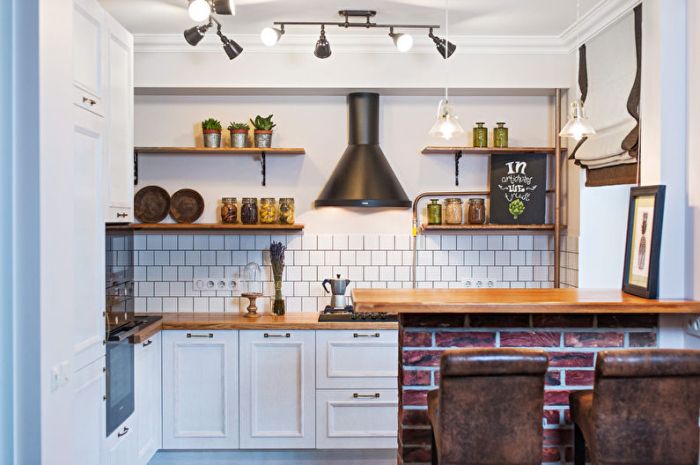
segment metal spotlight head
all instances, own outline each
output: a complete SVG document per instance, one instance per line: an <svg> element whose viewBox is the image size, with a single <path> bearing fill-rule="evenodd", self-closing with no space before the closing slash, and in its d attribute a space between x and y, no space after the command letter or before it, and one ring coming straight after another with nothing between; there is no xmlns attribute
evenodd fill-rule
<svg viewBox="0 0 700 465"><path fill-rule="evenodd" d="M236 15L236 10L234 0L214 0L213 4L214 10L217 14L226 15Z"/></svg>
<svg viewBox="0 0 700 465"><path fill-rule="evenodd" d="M319 39L316 44L314 54L317 58L323 59L328 58L331 54L331 48L329 43L325 35L325 29L323 25L322 25Z"/></svg>
<svg viewBox="0 0 700 465"><path fill-rule="evenodd" d="M207 26L195 26L184 31L184 36L186 40L191 46L195 46L202 40L207 29Z"/></svg>
<svg viewBox="0 0 700 465"><path fill-rule="evenodd" d="M428 36L433 40L440 55L444 58L449 58L453 54L456 49L456 45L444 39L435 36L431 31Z"/></svg>
<svg viewBox="0 0 700 465"><path fill-rule="evenodd" d="M243 48L239 44L223 35L224 34L219 33L223 46L223 48L230 60L232 60L238 56L243 52Z"/></svg>

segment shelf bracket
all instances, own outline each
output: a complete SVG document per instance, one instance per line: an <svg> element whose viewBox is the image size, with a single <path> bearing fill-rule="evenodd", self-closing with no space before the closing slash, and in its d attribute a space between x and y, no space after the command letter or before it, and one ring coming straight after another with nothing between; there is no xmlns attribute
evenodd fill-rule
<svg viewBox="0 0 700 465"><path fill-rule="evenodd" d="M262 186L266 186L266 154L263 150L263 152L261 152L261 166L262 182Z"/></svg>
<svg viewBox="0 0 700 465"><path fill-rule="evenodd" d="M460 150L461 151L456 151L454 156L455 164L455 186L459 186L459 162L462 156L462 151Z"/></svg>
<svg viewBox="0 0 700 465"><path fill-rule="evenodd" d="M134 157L133 161L134 165L133 169L134 171L134 185L138 185L138 151L134 149Z"/></svg>

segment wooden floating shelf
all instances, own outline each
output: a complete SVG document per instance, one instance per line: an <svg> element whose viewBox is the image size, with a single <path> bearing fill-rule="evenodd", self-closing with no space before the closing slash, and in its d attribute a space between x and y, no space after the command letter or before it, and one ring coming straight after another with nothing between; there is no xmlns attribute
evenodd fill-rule
<svg viewBox="0 0 700 465"><path fill-rule="evenodd" d="M224 147L220 148L192 147L136 147L135 150L138 154L170 154L174 155L183 154L231 155L254 155L263 153L273 155L305 155L305 148L281 148L277 147L267 148L259 148L255 147L241 148Z"/></svg>
<svg viewBox="0 0 700 465"><path fill-rule="evenodd" d="M280 224L231 224L209 223L195 223L191 224L177 223L159 223L155 224L145 223L133 223L127 227L134 230L155 231L196 231L200 230L204 231L209 230L232 231L299 231L304 229L304 224L299 224L286 225Z"/></svg>
<svg viewBox="0 0 700 465"><path fill-rule="evenodd" d="M554 224L511 225L501 224L484 224L480 225L472 224L450 225L429 225L425 224L420 228L426 232L468 231L520 231L524 230L535 231L554 231Z"/></svg>
<svg viewBox="0 0 700 465"><path fill-rule="evenodd" d="M487 147L472 147L450 146L428 146L423 149L421 153L426 155L435 154L448 154L453 155L458 152L464 155L491 155L506 154L529 153L541 153L554 154L556 149L553 147L509 147L505 148ZM560 148L562 153L567 150L564 148Z"/></svg>

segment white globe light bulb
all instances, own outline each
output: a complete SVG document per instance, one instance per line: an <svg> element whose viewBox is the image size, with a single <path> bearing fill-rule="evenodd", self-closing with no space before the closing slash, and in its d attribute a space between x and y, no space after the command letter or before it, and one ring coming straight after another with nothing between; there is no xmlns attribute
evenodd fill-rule
<svg viewBox="0 0 700 465"><path fill-rule="evenodd" d="M395 42L396 48L401 52L407 52L411 50L413 46L413 37L409 34L399 34Z"/></svg>
<svg viewBox="0 0 700 465"><path fill-rule="evenodd" d="M270 27L265 27L261 32L260 37L263 44L269 47L276 45L280 37L280 33L275 29Z"/></svg>
<svg viewBox="0 0 700 465"><path fill-rule="evenodd" d="M191 19L196 22L201 22L206 20L210 16L211 12L211 7L207 0L192 0L188 7L188 13Z"/></svg>

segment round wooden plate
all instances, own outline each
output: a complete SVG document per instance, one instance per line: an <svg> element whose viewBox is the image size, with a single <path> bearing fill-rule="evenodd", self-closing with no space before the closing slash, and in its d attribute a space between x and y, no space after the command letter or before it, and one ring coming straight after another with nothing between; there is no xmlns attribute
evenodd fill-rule
<svg viewBox="0 0 700 465"><path fill-rule="evenodd" d="M193 223L201 216L204 210L204 201L201 195L197 192L191 189L181 189L172 195L170 206L170 214L175 221L179 223Z"/></svg>
<svg viewBox="0 0 700 465"><path fill-rule="evenodd" d="M134 200L134 217L143 223L158 223L165 219L170 208L171 199L167 191L158 186L146 186L138 191L135 195Z"/></svg>

